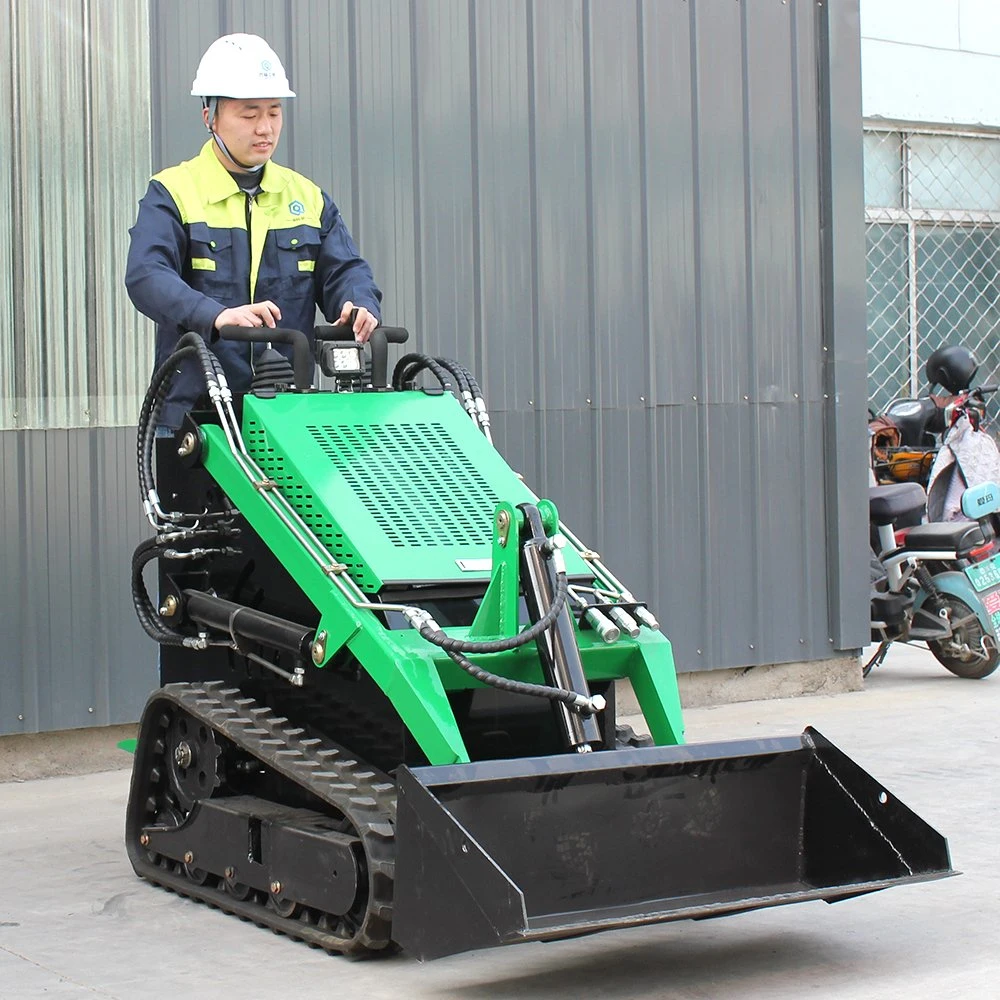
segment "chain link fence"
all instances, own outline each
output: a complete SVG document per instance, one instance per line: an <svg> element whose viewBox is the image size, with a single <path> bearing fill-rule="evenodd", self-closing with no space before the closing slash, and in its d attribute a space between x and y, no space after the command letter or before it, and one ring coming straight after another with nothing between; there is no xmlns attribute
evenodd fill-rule
<svg viewBox="0 0 1000 1000"><path fill-rule="evenodd" d="M963 344L973 352L980 366L975 382L979 384L1000 378L1000 150L1000 135L966 130L901 127L868 124L864 134L864 158L870 406L880 413L892 399L927 391L922 368L930 352L945 344Z"/></svg>

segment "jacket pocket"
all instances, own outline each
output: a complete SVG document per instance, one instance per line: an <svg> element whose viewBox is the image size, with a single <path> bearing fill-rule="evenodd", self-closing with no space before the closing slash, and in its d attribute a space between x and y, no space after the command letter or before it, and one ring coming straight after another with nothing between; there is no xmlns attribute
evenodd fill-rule
<svg viewBox="0 0 1000 1000"><path fill-rule="evenodd" d="M283 277L297 277L311 275L314 270L321 242L319 233L316 229L306 226L299 226L294 228L274 230L278 274Z"/></svg>
<svg viewBox="0 0 1000 1000"><path fill-rule="evenodd" d="M189 245L186 269L189 275L189 283L198 290L208 292L217 290L221 282L227 282L231 279L233 270L232 251L232 231L228 229L209 227L206 223L192 223L189 227Z"/></svg>

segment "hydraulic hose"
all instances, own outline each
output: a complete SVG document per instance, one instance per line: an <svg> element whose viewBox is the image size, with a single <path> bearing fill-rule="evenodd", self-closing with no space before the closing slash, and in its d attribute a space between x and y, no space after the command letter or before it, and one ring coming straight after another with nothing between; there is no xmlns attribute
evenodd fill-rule
<svg viewBox="0 0 1000 1000"><path fill-rule="evenodd" d="M485 399L478 381L470 369L463 367L463 370L468 378L472 394L475 399Z"/></svg>
<svg viewBox="0 0 1000 1000"><path fill-rule="evenodd" d="M200 335L190 332L184 334L178 341L174 351L157 369L146 392L140 412L137 437L137 453L138 475L141 493L144 503L155 488L152 469L153 452L156 428L163 405L179 364L190 357L198 357L208 391L220 384L221 365L209 349Z"/></svg>
<svg viewBox="0 0 1000 1000"><path fill-rule="evenodd" d="M512 650L537 639L554 624L565 604L568 592L568 581L565 573L557 573L556 588L551 605L544 615L526 629L515 636L493 641L472 641L451 637L426 623L419 629L419 633L425 640L445 650L451 659L471 676L483 683L500 690L543 698L563 704L591 715L604 707L602 699L596 699L570 690L516 680L497 675L473 663L464 656L462 652L479 653L494 653Z"/></svg>
<svg viewBox="0 0 1000 1000"><path fill-rule="evenodd" d="M542 617L517 635L497 640L481 641L465 640L450 636L428 624L424 624L419 630L419 634L428 641L448 652L456 651L476 653L490 653L503 652L518 648L536 639L551 627L562 610L567 598L568 590L568 581L565 573L558 573L556 579L556 588L551 605Z"/></svg>
<svg viewBox="0 0 1000 1000"><path fill-rule="evenodd" d="M168 533L145 540L135 549L132 559L131 586L134 607L141 626L150 638L164 645L201 646L203 640L193 639L163 625L156 608L149 597L142 574L144 567L149 563L160 558L184 558L184 553L164 548L172 539ZM213 528L182 532L185 542L201 538L217 540L219 533ZM235 550L221 549L222 554L232 554ZM194 554L198 554L203 550L195 550Z"/></svg>
<svg viewBox="0 0 1000 1000"><path fill-rule="evenodd" d="M153 470L153 454L159 417L171 384L180 364L190 358L197 358L209 392L218 394L225 379L221 365L198 334L186 333L179 339L175 349L155 372L143 400L137 430L137 470L142 500L148 512L154 511L156 494ZM232 517L228 511L214 514L166 515L177 527L160 525L156 536L140 544L132 555L131 586L134 607L141 626L148 636L161 644L171 646L197 646L204 640L189 638L163 625L149 597L142 574L148 563L176 550L165 550L164 546L176 541L214 540L226 535L239 533L229 529L183 528L180 523L185 520L216 519Z"/></svg>
<svg viewBox="0 0 1000 1000"><path fill-rule="evenodd" d="M467 387L468 401L466 408L469 414L488 440L492 443L492 437L490 429L490 420L483 394L478 382L471 370L459 362L449 361L450 368L460 380L464 380ZM445 359L437 359L443 362Z"/></svg>
<svg viewBox="0 0 1000 1000"><path fill-rule="evenodd" d="M156 610L149 598L142 575L142 571L146 564L160 557L158 539L154 538L141 543L135 550L132 558L131 577L131 586L134 607L141 626L148 636L162 645L181 646L186 644L186 637L162 625Z"/></svg>
<svg viewBox="0 0 1000 1000"><path fill-rule="evenodd" d="M467 369L451 359L442 357L438 357L433 359L450 374L455 380L461 393L466 393L471 397L471 389L469 383Z"/></svg>
<svg viewBox="0 0 1000 1000"><path fill-rule="evenodd" d="M395 366L389 383L393 389L398 391L402 389L404 385L423 369L423 360L427 355L411 352L401 357Z"/></svg>
<svg viewBox="0 0 1000 1000"><path fill-rule="evenodd" d="M490 421L482 391L475 377L467 367L452 359L440 357L434 358L424 354L412 353L406 355L397 363L392 376L392 388L397 391L404 390L423 370L428 370L436 377L442 388L456 393L468 414L491 443ZM457 389L453 388L451 378L456 383Z"/></svg>
<svg viewBox="0 0 1000 1000"><path fill-rule="evenodd" d="M585 710L590 714L603 708L602 702L568 690L527 682L518 681L494 674L476 665L458 652L449 650L448 654L451 659L470 675L483 683L500 690L539 697L564 704L578 710Z"/></svg>
<svg viewBox="0 0 1000 1000"><path fill-rule="evenodd" d="M197 354L194 346L189 346L173 353L155 372L145 395L139 417L137 440L137 455L139 486L144 502L154 487L152 467L152 456L157 421L172 380L172 372L180 362Z"/></svg>
<svg viewBox="0 0 1000 1000"><path fill-rule="evenodd" d="M394 369L392 377L392 387L397 390L401 389L403 385L425 369L431 372L439 382L443 388L451 390L452 386L448 371L434 358L428 355L416 353L412 353L403 356L397 363Z"/></svg>

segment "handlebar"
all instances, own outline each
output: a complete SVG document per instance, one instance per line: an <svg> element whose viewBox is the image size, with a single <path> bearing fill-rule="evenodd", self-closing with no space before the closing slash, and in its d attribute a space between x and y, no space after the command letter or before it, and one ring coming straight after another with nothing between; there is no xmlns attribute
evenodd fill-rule
<svg viewBox="0 0 1000 1000"><path fill-rule="evenodd" d="M309 340L302 331L286 328L226 326L219 329L219 337L225 340L255 343L283 343L291 346L293 350L294 387L298 391L307 391L311 385L310 373L311 365ZM401 344L408 340L409 334L405 328L380 326L375 329L369 339L372 362L372 383L375 388L387 388L388 354L388 343ZM345 324L337 326L317 326L314 331L315 341L322 342L355 343L355 336L350 325Z"/></svg>
<svg viewBox="0 0 1000 1000"><path fill-rule="evenodd" d="M306 391L311 387L310 368L310 351L308 339L305 334L298 330L287 328L225 326L219 329L220 338L227 340L256 343L280 343L291 345L293 349L293 358L294 386L297 391Z"/></svg>
<svg viewBox="0 0 1000 1000"><path fill-rule="evenodd" d="M317 341L327 341L354 342L356 338L349 324L341 325L322 325L314 328L314 336ZM409 332L404 328L399 327L377 326L370 337L369 342L379 339L384 339L386 343L393 343L402 344L408 340Z"/></svg>

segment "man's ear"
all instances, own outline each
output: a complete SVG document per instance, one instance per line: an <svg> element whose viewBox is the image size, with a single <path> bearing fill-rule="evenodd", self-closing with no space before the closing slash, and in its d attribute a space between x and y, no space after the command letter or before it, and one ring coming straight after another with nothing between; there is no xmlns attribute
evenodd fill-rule
<svg viewBox="0 0 1000 1000"><path fill-rule="evenodd" d="M211 132L210 115L210 108L206 106L202 110L202 115L205 126Z"/></svg>

